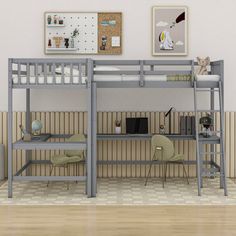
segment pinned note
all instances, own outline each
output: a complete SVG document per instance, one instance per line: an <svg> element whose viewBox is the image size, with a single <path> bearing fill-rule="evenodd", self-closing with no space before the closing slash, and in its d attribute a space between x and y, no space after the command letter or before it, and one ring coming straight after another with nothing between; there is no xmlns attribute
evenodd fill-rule
<svg viewBox="0 0 236 236"><path fill-rule="evenodd" d="M118 36L113 36L112 39L112 47L120 47L120 37Z"/></svg>

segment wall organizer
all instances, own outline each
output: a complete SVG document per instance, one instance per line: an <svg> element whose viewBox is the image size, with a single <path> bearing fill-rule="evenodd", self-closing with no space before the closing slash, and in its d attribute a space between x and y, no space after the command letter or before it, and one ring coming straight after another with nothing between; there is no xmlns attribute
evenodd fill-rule
<svg viewBox="0 0 236 236"><path fill-rule="evenodd" d="M122 53L122 13L118 12L46 12L44 16L45 37L44 42L44 46L45 54L86 54L117 55Z"/></svg>

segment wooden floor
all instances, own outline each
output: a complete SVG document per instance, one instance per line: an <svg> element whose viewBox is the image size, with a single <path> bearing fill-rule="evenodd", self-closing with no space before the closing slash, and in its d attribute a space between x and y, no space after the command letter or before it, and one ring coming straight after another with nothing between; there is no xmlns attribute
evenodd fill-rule
<svg viewBox="0 0 236 236"><path fill-rule="evenodd" d="M34 235L47 236L55 235L60 236L81 235L96 236L114 236L112 235L120 236L124 235L133 236L137 236L141 235L148 236L156 235L161 236L185 236L196 235L219 236L236 235L236 206L205 206L149 206L72 206L0 206L0 236L10 235L19 236L30 236Z"/></svg>

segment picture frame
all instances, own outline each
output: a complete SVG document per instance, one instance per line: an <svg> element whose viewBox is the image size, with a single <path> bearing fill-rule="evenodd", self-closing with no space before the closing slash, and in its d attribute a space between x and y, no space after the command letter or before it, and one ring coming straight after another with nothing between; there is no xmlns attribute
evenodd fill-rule
<svg viewBox="0 0 236 236"><path fill-rule="evenodd" d="M152 9L152 56L187 56L188 52L188 6L154 6Z"/></svg>

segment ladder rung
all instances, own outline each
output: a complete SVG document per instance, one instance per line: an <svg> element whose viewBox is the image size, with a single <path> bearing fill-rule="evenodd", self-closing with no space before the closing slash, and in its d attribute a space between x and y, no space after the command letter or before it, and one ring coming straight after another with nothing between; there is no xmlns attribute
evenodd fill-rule
<svg viewBox="0 0 236 236"><path fill-rule="evenodd" d="M202 175L202 177L217 177L222 175L218 172L216 173L207 173L203 172Z"/></svg>
<svg viewBox="0 0 236 236"><path fill-rule="evenodd" d="M218 154L224 154L221 152L201 152L200 155L205 154L213 154L217 155Z"/></svg>
<svg viewBox="0 0 236 236"><path fill-rule="evenodd" d="M203 168L203 172L210 173L214 172L215 173L220 172L220 169L218 168L213 167L211 168Z"/></svg>
<svg viewBox="0 0 236 236"><path fill-rule="evenodd" d="M214 112L220 112L220 110L195 110L198 112L207 112L205 113Z"/></svg>
<svg viewBox="0 0 236 236"><path fill-rule="evenodd" d="M219 89L215 90L203 89L199 89L199 88L195 90L198 92L219 92Z"/></svg>

